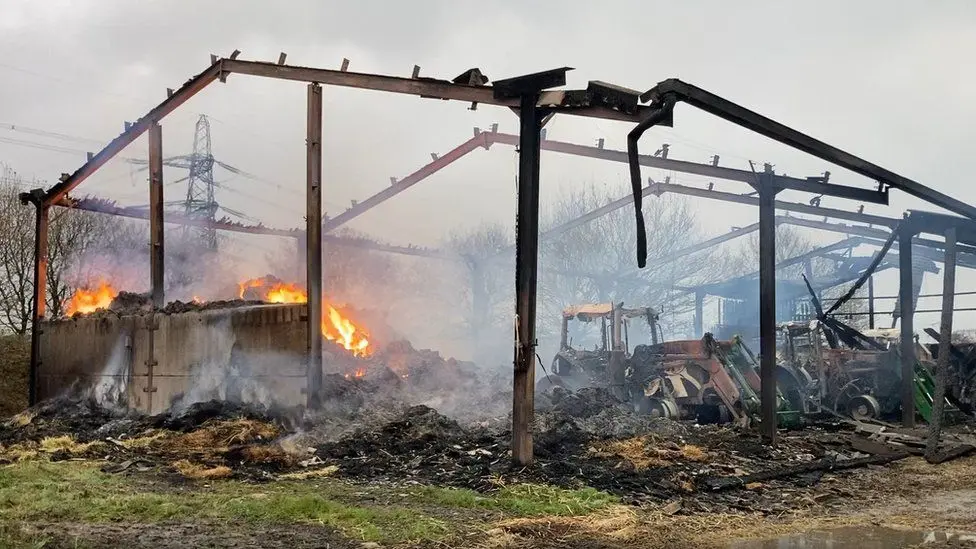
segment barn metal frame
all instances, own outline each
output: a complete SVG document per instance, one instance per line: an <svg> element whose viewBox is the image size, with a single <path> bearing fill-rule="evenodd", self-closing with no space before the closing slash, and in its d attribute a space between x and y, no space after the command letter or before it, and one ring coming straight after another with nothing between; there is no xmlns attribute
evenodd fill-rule
<svg viewBox="0 0 976 549"><path fill-rule="evenodd" d="M31 379L36 377L40 324L44 316L49 208L76 205L68 194L143 133L149 132L151 267L152 294L155 306L163 304L162 282L163 278L162 119L213 82L238 74L308 83L306 209L307 277L309 282L308 405L313 407L321 380L321 336L314 313L321 310L321 247L324 233L384 201L476 147L489 147L487 135L482 145L477 136L442 159L435 158L430 168L402 181L323 224L321 186L322 85L358 88L437 99L510 107L520 118L520 134L496 141L519 146L519 173L516 251L516 328L513 388L513 460L521 465L533 461L530 425L533 413L539 190L539 156L546 143L541 136L544 125L556 113L636 123L629 135L627 156L611 159L629 161L638 232L638 267L644 267L647 257L641 203L644 194L640 166L662 167L655 158L638 155L639 136L654 125L672 125L674 105L683 102L878 181L878 190L832 184L826 176L797 179L774 173L769 166L761 174L685 162L685 170L669 164L668 169L746 182L758 192L760 244L762 431L767 440L775 442L775 265L774 255L776 192L787 189L887 205L889 188L897 188L968 218L920 216L900 228L903 313L911 313L911 299L904 282L910 279L912 237L919 233L943 230L953 237L945 252L955 251L955 234L966 244L976 244L965 239L976 234L976 208L817 140L695 86L674 79L664 81L645 93L594 80L583 90L552 90L565 85L567 67L496 81L491 86L479 69L471 69L451 81L420 77L417 66L410 78L350 72L345 61L341 70L286 65L283 53L277 63L239 60L237 50L228 58L211 57L211 65L176 90L167 90L168 98L134 123L72 174L64 174L59 182L45 192L39 188L22 195L22 200L37 207ZM913 409L906 382L906 411Z"/></svg>

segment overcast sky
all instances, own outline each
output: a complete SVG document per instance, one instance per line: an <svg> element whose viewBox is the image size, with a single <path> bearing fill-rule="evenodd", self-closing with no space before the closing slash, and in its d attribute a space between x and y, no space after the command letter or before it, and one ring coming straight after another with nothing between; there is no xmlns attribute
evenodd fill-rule
<svg viewBox="0 0 976 549"><path fill-rule="evenodd" d="M84 162L84 154L57 149L95 150L165 97L165 88L175 88L209 64L209 54L242 50L242 59L273 60L284 50L290 63L335 68L347 57L351 70L408 76L416 63L424 75L451 78L474 66L493 79L569 65L571 87L597 78L643 91L670 76L684 79L969 203L976 202L976 188L968 176L976 170L976 100L976 4L970 1L668 2L636 1L570 2L423 0L410 2L236 1L130 1L0 0L0 159L18 171L50 182ZM220 202L277 227L300 226L303 207L305 86L235 75L225 84L214 84L163 122L165 156L190 152L194 123L201 112L211 117L214 155L220 160L278 184L274 186L217 172ZM503 131L518 132L513 113L484 105L472 113L464 104L326 87L324 165L326 210L337 212L387 186L391 176L402 177L470 137L473 127L498 123ZM511 148L500 146L488 152L479 150L350 225L392 242L434 245L452 229L485 221L513 222L516 157ZM670 142L671 157L701 162L718 153L723 165L746 168L748 160L774 163L777 171L806 176L832 170L834 182L868 185L866 181L684 106L678 107L673 130L655 129L644 135L645 151ZM617 188L626 181L626 166L543 154L543 204L565 190L595 182ZM78 191L136 204L147 202L143 174L115 161ZM610 148L623 148L628 124L564 117L550 123L549 138L590 144L603 137ZM756 210L703 201L707 231L714 234L755 221ZM897 216L907 207L925 207L895 190L890 208L868 206L865 210ZM10 130L6 124L94 140L90 143ZM145 158L144 138L124 152L126 157ZM707 182L675 173L673 180L693 186ZM853 209L858 205L826 197L822 204ZM180 198L182 186L169 186L167 200ZM746 193L739 183L717 183L721 187ZM974 282L970 273L962 272L959 286ZM165 175L170 182L184 175L174 170Z"/></svg>

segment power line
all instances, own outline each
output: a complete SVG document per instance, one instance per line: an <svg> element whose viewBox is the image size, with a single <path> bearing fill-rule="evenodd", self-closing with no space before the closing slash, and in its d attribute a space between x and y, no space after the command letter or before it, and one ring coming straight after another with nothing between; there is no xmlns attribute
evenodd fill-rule
<svg viewBox="0 0 976 549"><path fill-rule="evenodd" d="M81 137L74 136L67 134L38 129L25 126L8 123L0 123L0 128L16 132L32 134L66 141L70 141L82 143L91 143L103 146L105 141Z"/></svg>

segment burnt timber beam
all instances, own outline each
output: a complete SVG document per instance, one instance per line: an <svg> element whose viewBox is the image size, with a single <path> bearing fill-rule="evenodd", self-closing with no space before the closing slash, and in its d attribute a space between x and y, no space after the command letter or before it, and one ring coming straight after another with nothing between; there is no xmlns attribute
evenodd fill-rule
<svg viewBox="0 0 976 549"><path fill-rule="evenodd" d="M502 92L507 90L508 82L516 79L497 80L493 86L460 84L449 81L429 78L409 78L270 63L229 59L223 59L219 61L221 73L233 73L287 80L319 83L325 85L355 88L418 96L431 99L452 100L520 109L525 106L518 97L507 94L495 94L495 86ZM535 107L549 109L564 114L630 122L638 122L651 109L637 105L632 110L622 106L617 108L610 107L601 94L595 94L593 90L551 90L538 92ZM549 72L564 72L569 69L557 69Z"/></svg>
<svg viewBox="0 0 976 549"><path fill-rule="evenodd" d="M324 221L323 226L323 232L328 232L333 230L397 195L480 147L487 149L489 145L482 131L473 137L442 156L438 157L418 170L403 178L394 181L392 185L363 200L341 213Z"/></svg>
<svg viewBox="0 0 976 549"><path fill-rule="evenodd" d="M307 128L306 151L307 161L306 186L306 259L306 286L308 290L307 309L307 360L306 406L310 409L317 409L320 403L323 375L322 369L323 351L323 337L320 326L323 315L322 272L322 229L321 220L322 202L321 189L322 167L322 89L320 85L313 83L308 85L307 98Z"/></svg>
<svg viewBox="0 0 976 549"><path fill-rule="evenodd" d="M152 122L149 128L149 175L150 205L149 214L150 236L150 284L153 307L161 308L165 305L164 282L165 261L164 246L164 213L162 127L156 122Z"/></svg>
<svg viewBox="0 0 976 549"><path fill-rule="evenodd" d="M668 102L681 101L750 130L874 180L880 184L879 193L884 191L885 186L893 187L955 213L976 220L976 208L970 205L928 187L784 125L703 89L677 79L668 79L658 84L640 97L642 102L650 101L652 105Z"/></svg>
<svg viewBox="0 0 976 549"><path fill-rule="evenodd" d="M218 78L220 71L220 60L189 80L179 89L120 134L73 173L48 190L43 199L45 205L50 206L67 197L70 192L149 129L150 125L158 122Z"/></svg>

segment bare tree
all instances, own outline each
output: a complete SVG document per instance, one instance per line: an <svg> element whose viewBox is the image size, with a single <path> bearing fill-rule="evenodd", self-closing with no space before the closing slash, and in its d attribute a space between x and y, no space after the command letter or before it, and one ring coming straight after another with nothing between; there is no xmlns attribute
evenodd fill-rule
<svg viewBox="0 0 976 549"><path fill-rule="evenodd" d="M539 333L550 342L556 338L562 309L568 305L584 302L622 302L635 306L651 305L666 312L661 323L669 329L684 331L693 302L678 286L695 285L715 280L716 269L701 269L702 264L718 257L714 248L678 258L671 257L674 253L702 240L700 226L688 199L668 195L644 202L644 216L648 237L648 261L646 269L636 267L636 233L632 210L620 209L562 233L542 244ZM605 204L625 193L625 189L610 189L591 186L583 191L567 194L555 202L548 212L546 227L557 227Z"/></svg>
<svg viewBox="0 0 976 549"><path fill-rule="evenodd" d="M825 300L824 307L827 308L833 300L847 293L853 283L849 283L827 288L819 288L816 283L830 280L839 273L837 258L823 257L813 257L808 261L785 267L777 270L777 280L790 280L799 281L804 273L808 277L815 290ZM776 260L777 264L813 251L823 245L808 238L799 228L788 225L779 225L776 229ZM758 234L752 234L729 258L730 274L746 275L758 272L759 247ZM860 314L866 310L864 299L853 299L841 306L834 314L856 328L865 328L868 323L867 317ZM862 288L854 297L861 298L867 290ZM808 299L805 295L802 299Z"/></svg>
<svg viewBox="0 0 976 549"><path fill-rule="evenodd" d="M5 165L0 165L0 310L0 328L19 334L26 334L30 327L33 298L33 251L34 213L32 209L21 204L18 194L26 189L22 180L15 172Z"/></svg>

